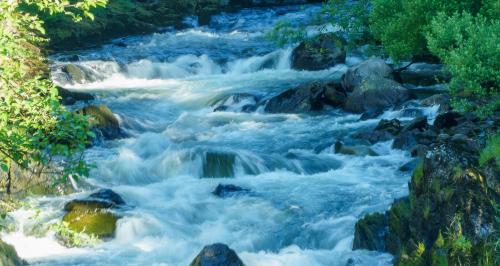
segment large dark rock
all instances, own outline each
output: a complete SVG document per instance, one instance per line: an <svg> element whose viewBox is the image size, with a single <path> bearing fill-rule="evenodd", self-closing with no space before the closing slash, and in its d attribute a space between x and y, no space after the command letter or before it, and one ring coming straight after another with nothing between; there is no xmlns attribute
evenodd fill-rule
<svg viewBox="0 0 500 266"><path fill-rule="evenodd" d="M287 90L280 94L270 99L267 103L265 107L265 111L269 113L296 113L312 111L317 111L322 109L324 104L323 98L325 87L323 84L317 82L298 86L296 88Z"/></svg>
<svg viewBox="0 0 500 266"><path fill-rule="evenodd" d="M401 104L410 98L409 90L393 80L377 76L371 76L373 77L366 78L357 86L348 98L344 108L346 111L356 113L361 113L369 111L381 111Z"/></svg>
<svg viewBox="0 0 500 266"><path fill-rule="evenodd" d="M190 266L245 266L234 250L230 249L227 245L218 243L207 246L205 246L202 250L191 263Z"/></svg>
<svg viewBox="0 0 500 266"><path fill-rule="evenodd" d="M65 105L72 105L76 103L78 101L85 101L85 102L94 100L95 98L92 94L88 93L71 91L60 87L57 87L59 96L61 97L61 103Z"/></svg>
<svg viewBox="0 0 500 266"><path fill-rule="evenodd" d="M346 53L344 47L345 41L333 34L329 33L327 34L321 34L310 40L302 42L298 47L293 50L292 55L292 68L300 70L310 70L312 71L326 69L340 63L344 63L346 58Z"/></svg>
<svg viewBox="0 0 500 266"><path fill-rule="evenodd" d="M387 141L392 139L400 133L402 129L401 123L399 120L395 119L390 120L382 119L374 129L366 131L361 132L354 134L354 138L366 140L373 144L382 141Z"/></svg>
<svg viewBox="0 0 500 266"><path fill-rule="evenodd" d="M324 96L323 98L325 103L334 107L340 107L344 106L344 105L347 100L347 94L343 88L340 82L335 81L333 82L328 83L325 85Z"/></svg>
<svg viewBox="0 0 500 266"><path fill-rule="evenodd" d="M105 105L92 105L82 108L76 112L84 115L89 116L89 123L91 127L97 135L102 135L106 139L112 139L119 138L123 136L118 119L114 115L110 109Z"/></svg>
<svg viewBox="0 0 500 266"><path fill-rule="evenodd" d="M440 129L443 129L452 127L458 125L458 123L457 119L461 118L463 116L456 112L447 112L445 113L440 114L435 118L434 125L434 126Z"/></svg>
<svg viewBox="0 0 500 266"><path fill-rule="evenodd" d="M27 265L27 263L20 258L17 253L13 246L10 245L4 242L0 239L0 265L3 266L18 266Z"/></svg>
<svg viewBox="0 0 500 266"><path fill-rule="evenodd" d="M110 189L101 189L89 195L90 198L99 200L109 202L117 206L126 204L125 203L125 202L119 194Z"/></svg>
<svg viewBox="0 0 500 266"><path fill-rule="evenodd" d="M347 72L343 75L342 80L342 85L346 91L351 92L353 91L362 84L364 80L372 78L384 78L393 79L393 72L392 68L385 63L382 59L372 58L364 61L353 67L349 68Z"/></svg>
<svg viewBox="0 0 500 266"><path fill-rule="evenodd" d="M98 80L98 78L88 69L82 66L75 64L70 64L72 63L62 66L61 71L66 74L66 78L68 82L72 84L79 83L90 82L94 82Z"/></svg>
<svg viewBox="0 0 500 266"><path fill-rule="evenodd" d="M439 64L415 63L410 66L402 71L398 73L401 83L408 83L419 86L428 86L440 83L445 83L450 81L450 76L444 69L443 65Z"/></svg>

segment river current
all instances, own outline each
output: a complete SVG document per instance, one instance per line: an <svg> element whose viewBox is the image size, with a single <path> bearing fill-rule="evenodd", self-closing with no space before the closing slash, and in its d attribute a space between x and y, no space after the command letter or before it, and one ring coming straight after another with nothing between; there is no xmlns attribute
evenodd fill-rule
<svg viewBox="0 0 500 266"><path fill-rule="evenodd" d="M16 231L2 236L5 241L14 245L20 256L33 265L188 265L205 245L221 242L235 250L245 264L250 266L271 265L295 266L317 265L390 265L392 258L389 254L351 250L356 221L367 213L386 210L393 200L406 195L409 175L397 169L411 159L408 153L391 149L390 141L371 146L380 156L358 156L335 154L331 145L338 140L345 140L350 134L376 125L381 118L359 121L360 116L333 109L313 113L291 114L266 114L262 107L244 113L241 106L257 99L261 102L289 88L312 81L338 79L347 68L361 60L359 56L349 56L346 65L339 65L327 70L313 72L292 70L290 60L292 48L280 48L265 39L265 35L280 18L299 23L311 18L319 6L303 6L243 10L235 14L222 14L213 18L209 26L198 27L192 18L185 19L190 26L183 30L166 29L158 33L115 40L109 44L81 51L51 56L54 82L66 88L96 94L95 104L106 104L116 114L127 137L100 143L86 151L86 159L96 165L87 181L96 187L111 188L122 196L129 207L121 210L115 238L91 248L67 248L60 245L52 232L43 237L31 236L26 230L33 222L34 210L24 209L11 213L19 227ZM42 211L38 218L47 223L61 219L65 202L88 195L90 190L62 197L38 197L29 199L30 205ZM59 67L76 58L78 64L92 73L94 79L79 83L72 83L64 79ZM218 184L232 184L245 188L251 192L224 198L215 197L212 192ZM412 119L397 111L387 111L382 118ZM223 112L214 112L214 106L223 100L229 108ZM256 96L239 101L227 97L235 94ZM206 176L207 170L227 176L215 178Z"/></svg>

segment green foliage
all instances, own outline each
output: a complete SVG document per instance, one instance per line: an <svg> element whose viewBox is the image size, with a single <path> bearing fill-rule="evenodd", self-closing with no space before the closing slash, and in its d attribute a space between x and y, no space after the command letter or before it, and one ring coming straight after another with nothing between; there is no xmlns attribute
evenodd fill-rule
<svg viewBox="0 0 500 266"><path fill-rule="evenodd" d="M59 175L64 179L70 176L77 177L88 173L88 168L76 154L84 150L87 141L89 132L86 117L68 112L59 102L57 90L47 77L47 69L42 53L38 47L45 42L43 35L45 31L42 22L37 15L22 9L20 5L33 5L39 10L51 13L59 13L70 14L76 21L89 14L89 9L103 4L104 0L60 1L15 0L7 2L0 2L0 159L0 165L1 171L5 172L9 180L13 178L12 168L17 167L36 175L40 175L46 171ZM59 167L51 167L57 160ZM7 192L11 189L8 185Z"/></svg>
<svg viewBox="0 0 500 266"><path fill-rule="evenodd" d="M441 58L453 76L450 86L451 91L456 100L454 104L456 109L467 111L475 111L482 116L490 114L500 107L500 45L500 19L491 20L481 15L475 17L468 13L459 14L457 13L452 16L447 16L441 12L433 21L430 26L430 30L427 38L430 51Z"/></svg>
<svg viewBox="0 0 500 266"><path fill-rule="evenodd" d="M479 162L481 166L485 164L489 161L493 159L494 159L496 163L496 167L500 169L500 134L497 133L497 134L491 137L487 143L486 147L481 151L480 155Z"/></svg>
<svg viewBox="0 0 500 266"><path fill-rule="evenodd" d="M78 232L71 229L68 222L61 221L51 225L50 229L56 232L57 237L68 247L89 247L97 245L100 241L96 235L92 234L88 234L84 232Z"/></svg>
<svg viewBox="0 0 500 266"><path fill-rule="evenodd" d="M473 0L416 0L412 1L400 0L373 0L372 3L373 8L370 14L370 19L371 31L376 38L381 41L385 49L392 58L398 60L405 59L409 59L413 56L426 51L426 35L429 25L438 13L451 14L455 12L469 11L474 14L478 12L480 8L481 2Z"/></svg>

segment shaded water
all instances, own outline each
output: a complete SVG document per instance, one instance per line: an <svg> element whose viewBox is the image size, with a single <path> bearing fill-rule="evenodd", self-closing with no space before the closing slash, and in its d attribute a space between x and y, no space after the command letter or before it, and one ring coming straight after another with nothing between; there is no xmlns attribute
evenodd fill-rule
<svg viewBox="0 0 500 266"><path fill-rule="evenodd" d="M398 171L399 166L408 161L410 156L402 152L390 149L391 142L377 144L372 147L380 156L362 157L333 154L332 145L336 140L345 140L349 134L377 124L378 120L358 121L359 116L331 109L319 113L303 114L265 114L261 107L250 113L241 112L241 104L229 98L230 111L213 113L214 103L235 93L249 93L261 102L293 86L313 80L329 80L338 78L348 67L343 65L317 72L295 71L290 69L291 48L279 48L264 39L264 34L280 17L295 21L306 20L319 6L307 6L306 8L290 7L245 10L236 14L225 14L215 17L209 27L195 27L180 31L171 31L145 36L125 38L99 48L78 52L78 64L88 70L90 79L82 84L71 84L59 69L73 55L63 54L53 56L53 75L56 83L73 90L94 92L97 96L96 103L108 105L117 115L128 138L105 142L88 150L85 157L98 167L92 171L89 182L99 187L111 188L122 196L131 208L121 211L115 239L92 248L64 248L55 241L53 234L38 239L25 231L32 222L33 211L23 210L12 213L20 225L18 231L2 236L5 241L14 244L20 255L35 265L188 265L204 245L221 242L233 248L247 265L345 265L350 258L357 265L391 265L391 255L374 252L351 251L355 222L366 213L385 210L393 200L406 194L409 175ZM31 199L31 204L42 211L41 220L54 221L62 217L64 203L73 198L84 197L88 192L69 196ZM218 183L237 185L249 189L252 193L221 199L211 194ZM384 117L399 117L399 112L385 112ZM360 58L349 57L348 64L356 63ZM213 175L231 176L227 178L206 178Z"/></svg>

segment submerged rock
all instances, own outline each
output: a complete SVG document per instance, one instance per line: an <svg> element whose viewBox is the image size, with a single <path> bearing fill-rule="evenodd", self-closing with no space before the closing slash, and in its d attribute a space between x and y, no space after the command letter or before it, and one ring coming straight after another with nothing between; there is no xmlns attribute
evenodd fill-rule
<svg viewBox="0 0 500 266"><path fill-rule="evenodd" d="M234 177L235 169L234 170L236 159L236 155L231 153L219 152L210 151L205 154L203 165L202 177L211 178L215 178Z"/></svg>
<svg viewBox="0 0 500 266"><path fill-rule="evenodd" d="M91 105L77 111L77 113L89 116L89 123L94 132L99 133L96 135L102 135L106 139L113 139L118 138L123 136L119 123L118 119L114 115L110 109L105 105Z"/></svg>
<svg viewBox="0 0 500 266"><path fill-rule="evenodd" d="M345 44L345 41L334 34L329 33L327 34L321 34L315 37L311 40L305 41L293 50L292 55L292 68L299 70L308 70L312 71L326 69L340 63L344 63L346 58L346 52L344 48Z"/></svg>
<svg viewBox="0 0 500 266"><path fill-rule="evenodd" d="M230 249L227 245L219 243L205 246L202 250L191 263L190 266L245 266L234 250Z"/></svg>
<svg viewBox="0 0 500 266"><path fill-rule="evenodd" d="M350 155L361 156L378 156L378 154L370 148L371 147L361 145L347 146L342 143L343 142L337 141L334 146L334 152L338 154Z"/></svg>
<svg viewBox="0 0 500 266"><path fill-rule="evenodd" d="M67 81L73 84L78 83L83 83L87 81L90 82L95 82L97 79L90 70L86 69L83 67L76 64L65 64L61 69L62 72L66 74Z"/></svg>
<svg viewBox="0 0 500 266"><path fill-rule="evenodd" d="M223 198L241 194L246 193L247 193L251 190L230 184L219 184L212 193L216 196Z"/></svg>
<svg viewBox="0 0 500 266"><path fill-rule="evenodd" d="M20 258L17 253L14 247L4 242L0 239L0 265L3 266L18 266L27 265L27 263Z"/></svg>

